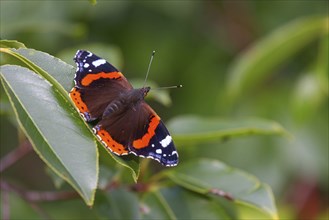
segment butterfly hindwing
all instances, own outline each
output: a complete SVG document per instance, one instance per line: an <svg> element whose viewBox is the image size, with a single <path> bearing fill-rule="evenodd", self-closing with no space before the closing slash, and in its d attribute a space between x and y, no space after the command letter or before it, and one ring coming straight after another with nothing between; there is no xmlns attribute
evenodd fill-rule
<svg viewBox="0 0 329 220"><path fill-rule="evenodd" d="M172 138L164 124L160 119L159 122L154 131L155 134L150 138L148 145L142 148L135 148L134 145L130 148L131 153L132 153L138 156L147 158L151 158L157 161L166 166L176 166L178 163L178 154L175 148Z"/></svg>
<svg viewBox="0 0 329 220"><path fill-rule="evenodd" d="M134 108L136 109L129 109L122 114L117 113L108 118L102 120L95 126L94 130L98 137L109 150L118 155L123 155L131 153L141 157L150 158L154 159L166 166L175 166L178 162L178 155L171 137L168 131L158 115L143 101Z"/></svg>
<svg viewBox="0 0 329 220"><path fill-rule="evenodd" d="M144 129L147 125L149 115L141 105L138 105L133 108L124 109L120 111L115 112L106 117L102 118L94 128L93 130L97 136L108 149L112 152L118 155L125 155L131 153L128 146L132 144L135 138L143 136Z"/></svg>

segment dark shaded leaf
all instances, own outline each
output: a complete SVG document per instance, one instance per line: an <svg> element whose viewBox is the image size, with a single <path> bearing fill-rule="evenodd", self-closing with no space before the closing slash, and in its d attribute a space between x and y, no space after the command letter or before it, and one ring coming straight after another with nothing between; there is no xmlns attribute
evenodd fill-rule
<svg viewBox="0 0 329 220"><path fill-rule="evenodd" d="M138 199L136 195L124 189L118 189L114 189L109 191L109 192L97 194L97 196L95 208L98 213L102 218L109 219L141 219L139 208L139 203Z"/></svg>
<svg viewBox="0 0 329 220"><path fill-rule="evenodd" d="M231 214L227 212L218 200L186 190L180 187L176 187L164 188L158 192L154 192L146 195L143 200L145 205L145 209L144 213L145 219L234 219Z"/></svg>
<svg viewBox="0 0 329 220"><path fill-rule="evenodd" d="M231 197L235 203L251 206L268 214L273 219L277 219L278 217L274 199L271 189L266 184L262 183L253 176L240 170L228 166L216 160L204 159L199 160L186 163L172 170L166 172L167 176L174 182L183 187L200 194L220 196L223 192Z"/></svg>

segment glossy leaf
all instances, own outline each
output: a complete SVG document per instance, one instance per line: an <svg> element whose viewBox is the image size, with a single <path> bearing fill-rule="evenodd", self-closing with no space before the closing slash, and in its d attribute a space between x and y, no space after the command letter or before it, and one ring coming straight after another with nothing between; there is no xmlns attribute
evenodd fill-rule
<svg viewBox="0 0 329 220"><path fill-rule="evenodd" d="M316 39L323 35L324 32L328 32L328 18L318 17L310 17L293 21L271 33L265 38L263 40L259 41L244 53L232 64L228 74L229 78L228 85L228 92L230 96L230 99L234 98L239 95L243 91L254 86L261 81L267 76L271 74L273 69L281 64L291 57L297 52Z"/></svg>
<svg viewBox="0 0 329 220"><path fill-rule="evenodd" d="M187 143L195 144L210 141L222 140L228 138L245 135L286 135L288 134L283 127L279 124L273 121L262 119L253 118L247 119L232 119L206 118L195 116L181 116L171 119L167 124L169 129L172 133L174 137L175 142L180 143L189 144Z"/></svg>
<svg viewBox="0 0 329 220"><path fill-rule="evenodd" d="M84 128L82 121L78 118L77 114L72 114L72 108L62 96L45 80L30 70L19 66L6 65L1 67L1 77L2 83L10 100L20 125L31 142L34 149L46 164L51 168L60 176L72 185L83 198L88 205L92 205L97 184L98 174L98 159L97 150L91 134Z"/></svg>
<svg viewBox="0 0 329 220"><path fill-rule="evenodd" d="M193 161L183 164L175 169L166 172L166 174L172 181L185 188L201 194L210 195L218 195L232 199L234 203L248 205L267 213L272 219L277 219L277 212L273 195L271 189L266 184L262 183L253 176L240 170L228 166L216 160L205 159L201 159L197 161Z"/></svg>
<svg viewBox="0 0 329 220"><path fill-rule="evenodd" d="M40 75L56 87L62 95L68 97L68 93L71 89L73 85L73 80L75 73L75 68L72 66L65 63L59 59L52 56L46 53L32 49L27 49L23 48L17 49L1 48L1 52L9 54L15 57L21 61L25 64L36 73Z"/></svg>
<svg viewBox="0 0 329 220"><path fill-rule="evenodd" d="M155 192L149 193L143 197L144 211L144 219L235 219L233 213L228 212L217 199L198 194L177 186L173 187L163 188Z"/></svg>

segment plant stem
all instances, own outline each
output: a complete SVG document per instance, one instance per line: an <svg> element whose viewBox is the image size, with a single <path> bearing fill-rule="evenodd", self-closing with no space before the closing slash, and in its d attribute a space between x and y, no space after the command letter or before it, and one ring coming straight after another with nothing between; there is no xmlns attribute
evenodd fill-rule
<svg viewBox="0 0 329 220"><path fill-rule="evenodd" d="M0 160L0 173L2 172L14 164L19 160L25 156L27 154L32 151L33 148L28 140L27 140L22 143L15 149L9 153Z"/></svg>

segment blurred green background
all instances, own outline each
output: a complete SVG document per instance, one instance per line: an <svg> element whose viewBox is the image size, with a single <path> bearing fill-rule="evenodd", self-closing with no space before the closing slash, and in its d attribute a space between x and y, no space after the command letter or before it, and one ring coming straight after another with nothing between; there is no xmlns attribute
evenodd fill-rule
<svg viewBox="0 0 329 220"><path fill-rule="evenodd" d="M274 192L279 210L279 214L282 218L321 219L328 210L328 37L328 23L322 28L323 33L316 32L304 33L302 28L316 29L316 19L328 19L328 1L138 1L99 1L94 5L87 1L0 1L1 39L11 39L21 41L28 47L49 53L60 58L73 65L72 59L77 49L86 49L105 57L124 73L128 79L144 79L151 51L157 50L149 78L160 86L183 84L183 89L170 91L173 105L167 107L155 102L149 101L164 121L173 120L175 116L188 115L222 118L241 118L254 116L274 120L282 125L292 134L293 138L275 137L243 137L221 143L208 143L200 145L178 146L183 161L201 157L216 158L232 166L246 170L271 186ZM36 155L31 155L5 173L22 181L28 187L38 189L48 189L52 183L45 174L43 178L38 174L38 182L33 181L33 177L42 170L43 164ZM13 121L1 113L1 157L17 146L17 132ZM252 62L254 71L248 73L242 62ZM268 52L266 59L256 59L257 55ZM292 35L301 30L302 38ZM33 172L25 173L26 165ZM279 44L289 40L285 47ZM289 33L294 27L297 32ZM3 113L7 106L1 106ZM313 23L306 21L314 19Z"/></svg>

